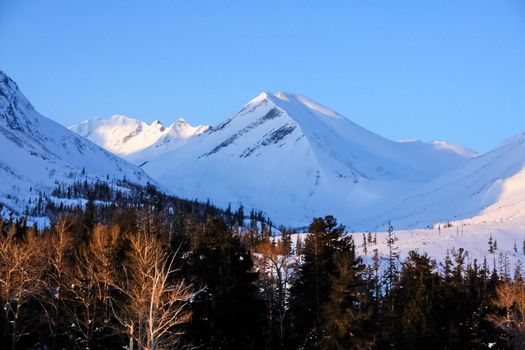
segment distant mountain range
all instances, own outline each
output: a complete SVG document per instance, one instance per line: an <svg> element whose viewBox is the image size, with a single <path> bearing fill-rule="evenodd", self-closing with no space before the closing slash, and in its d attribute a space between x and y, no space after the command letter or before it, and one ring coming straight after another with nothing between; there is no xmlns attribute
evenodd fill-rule
<svg viewBox="0 0 525 350"><path fill-rule="evenodd" d="M0 70L0 202L12 212L19 214L31 206L42 193L48 193L58 185L87 180L91 182L99 181L112 184L120 183L123 179L141 185L155 182L139 168L105 150L86 139L38 113L18 88L17 84Z"/></svg>
<svg viewBox="0 0 525 350"><path fill-rule="evenodd" d="M158 120L154 121L151 125L135 119L120 115L116 115L107 120L96 118L92 120L82 122L81 124L70 126L69 129L77 133L113 153L135 164L140 165L162 154L180 147L190 138L200 134L208 129L208 126L201 125L194 127L181 118L177 122L166 127Z"/></svg>
<svg viewBox="0 0 525 350"><path fill-rule="evenodd" d="M209 200L222 207L243 205L248 210L252 208L264 211L275 223L298 227L306 225L313 216L331 214L354 230L373 230L385 228L389 222L397 228L427 227L433 224L460 221L464 223L499 222L525 217L525 134L518 135L487 154L481 155L463 147L442 142L427 143L415 140L391 141L362 128L336 112L301 95L286 93L262 93L250 101L232 116L216 126L191 126L182 119L166 127L158 121L149 124L123 116L114 116L107 120L95 119L73 126L68 129L39 114L5 73L0 73L0 203L14 212L20 213L31 206L37 196L49 192L56 186L85 180L105 182L115 187L121 180L142 185L152 183L173 194L190 199Z"/></svg>

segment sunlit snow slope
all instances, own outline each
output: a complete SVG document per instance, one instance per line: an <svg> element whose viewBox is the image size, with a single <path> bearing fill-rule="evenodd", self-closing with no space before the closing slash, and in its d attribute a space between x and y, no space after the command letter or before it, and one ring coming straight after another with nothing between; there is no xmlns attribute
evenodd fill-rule
<svg viewBox="0 0 525 350"><path fill-rule="evenodd" d="M109 151L135 164L140 165L162 154L175 149L186 143L189 138L200 134L208 129L209 127L201 125L194 127L189 124L183 119L180 119L166 128L158 119L150 125L144 122L121 115L115 115L108 120L97 118L83 122L80 124L68 128Z"/></svg>
<svg viewBox="0 0 525 350"><path fill-rule="evenodd" d="M38 113L21 92L15 82L0 70L0 201L14 212L19 212L30 206L29 201L42 192L47 192L60 183L70 183L76 180L92 180L111 181L125 178L140 185L152 180L141 169L119 158L62 126Z"/></svg>
<svg viewBox="0 0 525 350"><path fill-rule="evenodd" d="M222 206L243 204L247 207L265 210L276 223L298 226L307 224L313 216L332 214L350 226L366 215L384 208L406 191L465 163L474 153L459 147L447 147L444 143L400 142L390 141L362 128L335 112L303 96L283 93L272 94L262 93L248 103L231 118L195 138L190 139L186 144L147 163L143 168L151 175L179 195L190 198L209 199Z"/></svg>
<svg viewBox="0 0 525 350"><path fill-rule="evenodd" d="M453 171L428 183L406 195L404 199L385 211L382 215L370 218L365 226L375 223L384 224L389 219L395 227L422 227L441 222L460 221L467 223L499 222L521 217L525 217L525 134L520 134L509 140L491 152L475 158Z"/></svg>
<svg viewBox="0 0 525 350"><path fill-rule="evenodd" d="M476 263L480 267L486 262L492 269L493 265L502 275L505 268L505 262L507 262L512 277L516 265L520 261L525 265L525 255L523 249L523 243L525 239L525 217L502 222L482 223L456 223L449 227L437 226L430 229L423 229L393 230L397 240L395 244L400 254L401 261L404 261L410 251L417 251L421 254L426 254L438 263L438 269L442 268L441 264L445 263L447 255L454 260L454 254L462 248L465 252L465 265ZM364 244L369 232L350 232L356 245L357 253L363 257L365 263L373 264L372 256L377 248L381 261L381 265L385 268L388 263L389 249L387 242L388 232L374 232L370 233L372 240ZM303 242L306 238L306 233L291 235L294 243L300 238ZM489 239L497 242L497 250L489 251Z"/></svg>

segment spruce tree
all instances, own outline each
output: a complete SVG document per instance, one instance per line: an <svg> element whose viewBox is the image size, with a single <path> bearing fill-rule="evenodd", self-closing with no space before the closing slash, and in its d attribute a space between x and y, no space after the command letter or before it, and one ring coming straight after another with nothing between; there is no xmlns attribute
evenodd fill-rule
<svg viewBox="0 0 525 350"><path fill-rule="evenodd" d="M389 291L393 288L394 284L397 280L398 272L399 256L400 258L399 250L396 244L398 239L394 232L393 228L389 222L389 226L387 236L388 258L388 264L387 269L385 273L386 294L388 295Z"/></svg>
<svg viewBox="0 0 525 350"><path fill-rule="evenodd" d="M520 259L518 261L516 264L514 274L514 281L519 282L523 282L523 264Z"/></svg>
<svg viewBox="0 0 525 350"><path fill-rule="evenodd" d="M308 234L304 242L303 251L303 262L298 271L290 292L290 325L291 329L288 347L302 347L306 349L319 348L321 340L321 307L328 300L330 289L330 282L328 276L334 273L335 267L333 259L334 253L347 243L341 240L344 232L344 226L338 226L336 220L331 215L324 218L315 218L308 228Z"/></svg>
<svg viewBox="0 0 525 350"><path fill-rule="evenodd" d="M197 347L207 349L259 349L262 343L260 322L262 323L263 305L257 294L256 282L257 274L254 270L250 253L244 249L238 236L230 231L226 224L220 219L212 218L200 229L193 235L192 249L188 259L187 273L193 276L193 284L204 288L203 292L198 294L193 302L193 318L190 327L191 343Z"/></svg>
<svg viewBox="0 0 525 350"><path fill-rule="evenodd" d="M435 263L430 260L428 256L411 251L402 267L398 283L394 287L391 292L391 297L389 302L392 306L388 309L394 312L389 317L395 317L396 321L391 329L391 333L388 335L389 341L395 344L394 348L407 349L418 349L431 348L435 346L433 334L432 293L432 289L437 283L438 277L435 271Z"/></svg>
<svg viewBox="0 0 525 350"><path fill-rule="evenodd" d="M321 329L322 334L321 349L360 349L371 348L373 344L373 338L370 333L373 311L373 300L369 280L365 280L365 266L362 262L361 258L356 256L353 240L348 238L341 247L342 249L335 252L333 256L335 271L329 276L330 288L328 299L323 305L321 309L322 324Z"/></svg>

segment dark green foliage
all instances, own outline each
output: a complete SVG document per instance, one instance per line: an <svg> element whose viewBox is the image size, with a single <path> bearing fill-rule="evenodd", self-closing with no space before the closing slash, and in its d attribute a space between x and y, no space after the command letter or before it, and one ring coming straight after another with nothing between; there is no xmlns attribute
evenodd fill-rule
<svg viewBox="0 0 525 350"><path fill-rule="evenodd" d="M493 305L496 285L501 281L496 268L490 273L486 263L481 268L476 261L467 264L468 253L462 249L453 250L447 255L441 271L428 256L412 251L403 263L399 263L399 254L396 244L397 240L391 228L387 237L388 251L384 274L379 273L380 258L375 250L370 266L366 268L355 254L355 244L342 234L342 230L338 230L334 220L329 218L315 219L309 229L309 234L304 242L303 261L291 290L289 326L292 331L287 348L298 349L486 349L489 343L497 344L498 348L505 349L501 334L487 319L495 311ZM520 276L520 265L515 275ZM503 260L498 268L505 265Z"/></svg>
<svg viewBox="0 0 525 350"><path fill-rule="evenodd" d="M384 336L385 347L388 343L395 344L395 348L412 349L421 349L431 346L434 339L432 333L435 328L433 323L432 310L433 301L432 298L432 291L437 285L439 279L437 275L434 271L434 265L427 256L418 254L415 252L410 252L406 262L403 264L399 280L390 291L390 295L385 312L387 321L387 332Z"/></svg>
<svg viewBox="0 0 525 350"><path fill-rule="evenodd" d="M291 289L290 306L290 323L291 329L290 342L300 344L306 348L319 348L322 339L321 328L321 308L328 299L330 294L330 281L329 276L335 273L336 269L333 254L337 251L347 251L350 247L350 242L346 239L342 239L344 227L338 226L336 221L331 215L324 218L315 218L309 227L302 251L303 255L303 262L299 269L296 280Z"/></svg>
<svg viewBox="0 0 525 350"><path fill-rule="evenodd" d="M321 309L321 328L322 332L321 349L367 349L372 347L375 341L373 333L368 331L373 327L374 304L371 285L365 275L365 266L360 258L356 256L353 240L349 239L346 244L334 253L333 260L335 270L329 277L330 283L328 300L323 305Z"/></svg>
<svg viewBox="0 0 525 350"><path fill-rule="evenodd" d="M380 348L420 349L424 348L449 349L485 349L488 343L498 338L498 333L486 319L491 311L490 307L494 289L488 282L487 277L489 272L480 268L475 261L473 265L465 266L466 252L460 249L452 252L452 257L448 256L445 262L443 275L437 272L435 263L425 255L421 255L416 252L410 252L407 260L403 263L399 280L391 291L391 298L385 301L384 307L387 327L381 338Z"/></svg>
<svg viewBox="0 0 525 350"><path fill-rule="evenodd" d="M36 201L37 211L44 211L54 218L67 214L71 220L71 241L63 250L66 268L78 269L83 263L78 254L90 241L100 225L106 225L125 237L140 232L158 238L166 252L176 257L175 264L181 267L176 276L202 290L191 301L192 320L185 325L183 343L187 348L220 349L487 349L490 343L496 349L510 349L513 340L489 323L489 315L506 315L507 309L493 305L497 287L511 281L523 281L523 265L510 266L506 255L489 255L481 264L471 260L464 249L451 249L440 266L425 255L410 251L407 258L400 259L395 232L390 228L387 238L388 252L380 257L375 234L358 235L359 245L366 246L368 256L358 257L354 242L332 216L314 219L304 239L293 237L292 231L281 228L280 243L271 236L271 221L252 209L249 215L250 224L244 227L244 209L222 211L211 204L179 199L160 193L152 186L141 188L122 182L132 191L123 193L104 184L81 181L69 187L58 187L54 192L55 198L85 198L83 206L51 205L43 195ZM26 332L16 343L17 348L120 349L126 347L126 338L118 329L111 307L103 300L96 301L94 307L104 310L94 322L95 332L87 345L67 315L73 311L82 318L84 307L72 291L53 289L57 271L50 264L39 277L47 289L30 297L20 310L20 321ZM280 289L273 276L264 274L250 250L262 242L283 247L280 253L298 259L291 268L291 289ZM11 234L22 244L32 238L38 229L28 224L26 215L18 220L0 218L0 237ZM114 272L123 282L126 278L126 265L130 241L120 237L109 253L111 266L119 267ZM4 313L0 313L0 349L11 348L10 322ZM57 227L53 225L35 235L44 241L56 237ZM127 298L116 289L110 291L117 301ZM497 243L492 238L488 248L496 253ZM276 320L282 316L285 330L275 328L282 326ZM6 300L0 300L0 305L6 305Z"/></svg>
<svg viewBox="0 0 525 350"><path fill-rule="evenodd" d="M191 250L187 263L187 271L192 277L192 281L195 285L203 287L203 292L197 295L193 303L193 319L190 326L189 334L190 340L194 345L207 349L258 349L262 343L260 328L263 304L257 295L256 284L257 274L254 270L250 254L241 244L239 237L230 230L223 220L212 218L192 236Z"/></svg>

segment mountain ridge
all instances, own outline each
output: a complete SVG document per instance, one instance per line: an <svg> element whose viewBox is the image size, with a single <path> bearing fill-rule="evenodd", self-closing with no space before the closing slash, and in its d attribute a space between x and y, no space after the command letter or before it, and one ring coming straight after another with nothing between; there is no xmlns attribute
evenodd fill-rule
<svg viewBox="0 0 525 350"><path fill-rule="evenodd" d="M0 148L0 175L3 179L0 183L0 201L12 211L19 214L31 205L34 200L43 193L49 193L56 185L69 184L79 180L99 181L109 183L124 180L143 185L156 182L139 168L103 149L37 112L20 90L17 84L4 72L0 70Z"/></svg>
<svg viewBox="0 0 525 350"><path fill-rule="evenodd" d="M385 223L389 221L394 225L401 227L422 227L437 224L459 223L464 224L472 224L499 221L525 217L525 133L520 133L504 142L491 151L474 158L462 166L429 182L409 193L397 203L385 211L381 216L368 218L368 222L376 222L383 223L377 227L385 227Z"/></svg>
<svg viewBox="0 0 525 350"><path fill-rule="evenodd" d="M399 196L409 188L425 182L467 161L470 157L462 155L441 146L423 143L401 143L388 140L361 127L332 110L301 95L286 93L269 94L265 91L248 102L236 113L198 137L191 139L183 146L148 162L143 168L152 176L176 193L186 198L209 199L225 207L230 202L268 211L268 215L277 222L301 226L313 217L330 213L342 218L343 222L354 223L347 213L355 211L357 216L378 203L379 197L384 195L385 200Z"/></svg>
<svg viewBox="0 0 525 350"><path fill-rule="evenodd" d="M199 125L194 127L187 123L183 118L179 118L176 123L173 123L166 127L158 119L150 124L139 120L122 115L114 115L107 119L96 118L84 121L77 125L73 125L68 128L98 145L123 158L137 165L143 164L149 160L164 153L182 146L189 138L199 135L207 130L209 126Z"/></svg>
<svg viewBox="0 0 525 350"><path fill-rule="evenodd" d="M275 222L295 226L304 226L312 217L333 214L354 229L375 229L390 222L403 228L429 226L437 222L462 221L476 222L525 216L520 203L525 203L525 162L525 133L516 135L491 152L480 155L464 147L440 141L428 143L414 139L392 141L363 128L335 111L302 95L285 92L263 92L249 101L233 115L215 126L191 126L182 118L166 127L158 120L148 123L121 115L115 115L107 120L96 118L67 129L38 113L12 80L0 70L0 143L5 151L0 158L0 171L6 180L0 187L0 200L20 212L39 191L48 191L58 184L69 183L82 179L111 182L117 179L124 179L141 184L156 183L173 193L189 199L210 200L224 207L232 204L265 211ZM142 170L119 158L124 157L142 165Z"/></svg>

